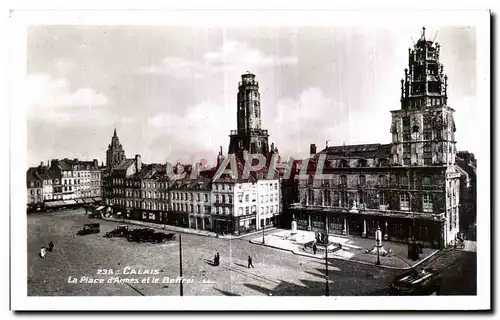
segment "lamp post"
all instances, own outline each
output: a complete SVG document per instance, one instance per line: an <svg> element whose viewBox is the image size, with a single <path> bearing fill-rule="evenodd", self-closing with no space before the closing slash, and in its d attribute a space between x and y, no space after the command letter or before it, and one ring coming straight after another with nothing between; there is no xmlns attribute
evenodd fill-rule
<svg viewBox="0 0 500 320"><path fill-rule="evenodd" d="M328 237L328 233L326 233L325 236L325 243L326 241L325 248L325 262L326 272L325 281L326 285L325 292L325 296L329 296L329 280L328 261L328 241L329 243Z"/></svg>
<svg viewBox="0 0 500 320"><path fill-rule="evenodd" d="M380 265L380 246L382 237L382 233L380 229L380 226L378 226L376 231L375 234L376 243L377 251L377 265Z"/></svg>
<svg viewBox="0 0 500 320"><path fill-rule="evenodd" d="M264 233L265 229L265 220L263 220L262 236L262 243L265 244L265 231Z"/></svg>
<svg viewBox="0 0 500 320"><path fill-rule="evenodd" d="M183 234L179 233L179 259L180 277L180 296L183 296L183 281L182 262L182 235Z"/></svg>

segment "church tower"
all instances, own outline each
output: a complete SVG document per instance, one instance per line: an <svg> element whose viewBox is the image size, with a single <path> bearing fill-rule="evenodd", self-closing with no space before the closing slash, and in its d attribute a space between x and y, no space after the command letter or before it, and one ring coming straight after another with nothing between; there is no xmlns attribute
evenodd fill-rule
<svg viewBox="0 0 500 320"><path fill-rule="evenodd" d="M401 109L392 111L392 123L391 127L392 139L392 161L393 165L412 166L424 166L451 165L455 163L456 146L455 135L456 130L453 115L454 110L447 105L448 96L447 91L447 77L443 72L443 65L439 62L440 44L426 39L425 28L423 28L421 37L413 47L408 49L409 58L408 67L404 71L406 76L401 81Z"/></svg>
<svg viewBox="0 0 500 320"><path fill-rule="evenodd" d="M260 101L259 84L255 79L255 74L248 72L242 75L242 81L239 82L237 98L237 130L231 130L228 154L243 155L244 151L253 154L262 154L267 157L269 156L268 131L261 128L261 108Z"/></svg>
<svg viewBox="0 0 500 320"><path fill-rule="evenodd" d="M119 141L119 139L116 132L116 128L115 127L111 143L108 147L108 149L106 152L106 170L110 170L117 166L120 162L125 159L125 152L122 146Z"/></svg>

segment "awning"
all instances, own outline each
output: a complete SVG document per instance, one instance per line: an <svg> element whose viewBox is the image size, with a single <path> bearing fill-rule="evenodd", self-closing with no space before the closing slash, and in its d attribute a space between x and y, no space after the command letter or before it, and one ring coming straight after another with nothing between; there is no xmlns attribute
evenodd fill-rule
<svg viewBox="0 0 500 320"><path fill-rule="evenodd" d="M55 201L51 202L46 202L45 205L47 207L55 207L59 205L58 202L60 201Z"/></svg>
<svg viewBox="0 0 500 320"><path fill-rule="evenodd" d="M102 201L101 197L97 197L92 199L96 202Z"/></svg>
<svg viewBox="0 0 500 320"><path fill-rule="evenodd" d="M104 206L99 206L96 210L96 211L100 211L106 207Z"/></svg>
<svg viewBox="0 0 500 320"><path fill-rule="evenodd" d="M93 203L92 199L84 199L82 200L86 203Z"/></svg>
<svg viewBox="0 0 500 320"><path fill-rule="evenodd" d="M76 203L80 204L84 203L82 199L75 199Z"/></svg>
<svg viewBox="0 0 500 320"><path fill-rule="evenodd" d="M76 201L74 200L64 200L63 203L67 205L72 205L76 204Z"/></svg>

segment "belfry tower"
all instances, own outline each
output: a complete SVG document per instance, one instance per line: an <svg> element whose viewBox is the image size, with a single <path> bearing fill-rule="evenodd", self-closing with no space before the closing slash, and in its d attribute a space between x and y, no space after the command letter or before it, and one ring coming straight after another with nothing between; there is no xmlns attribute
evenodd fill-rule
<svg viewBox="0 0 500 320"><path fill-rule="evenodd" d="M237 100L237 130L231 130L228 154L243 155L244 151L253 154L263 154L266 158L269 157L268 131L261 128L261 111L259 85L255 78L254 74L248 72L242 75L242 81L239 82Z"/></svg>
<svg viewBox="0 0 500 320"><path fill-rule="evenodd" d="M113 138L112 136L111 144L109 144L108 149L106 152L106 169L109 170L113 169L115 167L125 159L125 152L122 146L119 141L119 139L116 132L116 127L114 130Z"/></svg>
<svg viewBox="0 0 500 320"><path fill-rule="evenodd" d="M455 135L456 130L453 115L454 110L447 105L448 96L447 91L447 77L443 72L443 65L439 62L440 44L426 39L424 27L421 36L413 48L408 49L409 58L408 67L404 71L406 76L401 81L401 109L392 111L392 123L391 127L392 139L392 148L391 152L393 165L412 166L424 166L451 165L455 163L456 146Z"/></svg>

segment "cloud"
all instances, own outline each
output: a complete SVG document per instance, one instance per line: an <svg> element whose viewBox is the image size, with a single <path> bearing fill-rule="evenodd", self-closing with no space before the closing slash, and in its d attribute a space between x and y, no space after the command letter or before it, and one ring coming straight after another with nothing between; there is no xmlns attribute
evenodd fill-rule
<svg viewBox="0 0 500 320"><path fill-rule="evenodd" d="M222 104L215 103L214 100L207 100L188 108L186 115L179 115L171 113L163 113L150 117L147 122L150 127L155 131L156 136L153 140L162 141L162 143L167 140L171 156L189 158L193 157L199 160L202 157L215 157L222 144L224 151L229 142L228 136L232 128L230 124L236 125L236 113L228 109Z"/></svg>
<svg viewBox="0 0 500 320"><path fill-rule="evenodd" d="M307 88L300 93L297 98L284 98L279 100L277 104L277 117L269 126L270 138L276 145L283 156L303 156L309 152L309 144L315 143L320 151L325 147L327 139L330 146L345 144L380 143L387 143L389 138L390 113L382 108L377 112L377 106L373 106L374 112L363 110L355 111L345 102L336 100L328 96L320 88Z"/></svg>
<svg viewBox="0 0 500 320"><path fill-rule="evenodd" d="M235 41L227 41L218 51L205 53L201 60L189 60L182 57L167 56L157 64L140 68L138 73L153 74L166 74L176 78L202 78L211 74L234 70L240 70L265 68L274 66L296 64L298 60L297 57L291 56L278 57L280 56L267 55L258 49L250 47L244 43Z"/></svg>
<svg viewBox="0 0 500 320"><path fill-rule="evenodd" d="M66 122L97 121L101 122L108 119L110 116L104 107L110 103L109 99L103 94L89 87L78 88L72 91L67 80L63 78L53 78L44 74L33 74L26 77L26 88L29 93L26 97L29 110L28 116L33 119Z"/></svg>

